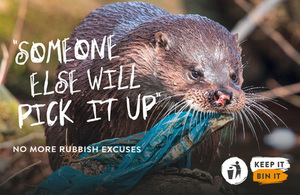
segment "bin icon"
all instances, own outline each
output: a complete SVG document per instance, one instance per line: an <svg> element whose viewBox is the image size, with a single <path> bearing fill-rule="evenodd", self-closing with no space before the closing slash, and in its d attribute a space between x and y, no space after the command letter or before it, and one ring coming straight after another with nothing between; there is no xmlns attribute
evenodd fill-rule
<svg viewBox="0 0 300 195"><path fill-rule="evenodd" d="M229 170L227 171L228 173L228 178L231 179L233 178L233 171L235 170L231 169L234 167L229 167Z"/></svg>

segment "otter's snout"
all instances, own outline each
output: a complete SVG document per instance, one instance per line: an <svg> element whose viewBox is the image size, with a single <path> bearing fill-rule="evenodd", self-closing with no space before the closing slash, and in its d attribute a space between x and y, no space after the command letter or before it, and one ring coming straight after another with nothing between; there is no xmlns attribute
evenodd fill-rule
<svg viewBox="0 0 300 195"><path fill-rule="evenodd" d="M232 92L224 90L216 90L218 91L213 91L210 93L210 97L212 105L216 107L225 107L227 105L231 104L232 94Z"/></svg>

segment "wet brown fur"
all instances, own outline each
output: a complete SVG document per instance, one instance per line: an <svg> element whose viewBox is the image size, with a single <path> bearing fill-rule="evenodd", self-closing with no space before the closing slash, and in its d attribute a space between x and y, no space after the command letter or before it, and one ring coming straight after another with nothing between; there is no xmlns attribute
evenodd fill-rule
<svg viewBox="0 0 300 195"><path fill-rule="evenodd" d="M97 58L93 60L88 59L81 61L77 60L66 64L59 64L57 73L64 70L68 71L75 70L75 89L80 89L82 93L76 93L72 95L67 92L63 95L55 94L51 100L58 101L62 98L66 104L69 99L73 101L67 113L75 123L67 123L62 128L57 121L53 126L45 126L46 145L65 145L66 128L68 131L68 144L80 145L84 146L105 139L117 137L123 137L147 130L153 125L157 115L167 112L168 107L165 107L165 103L158 104L151 111L155 117L150 117L150 112L146 121L141 117L134 121L129 118L127 112L125 97L131 97L131 105L135 104L138 94L147 95L159 92L168 96L183 94L186 95L173 97L170 102L177 102L183 99L190 100L189 105L196 110L215 112L233 112L241 108L244 104L240 88L242 80L241 50L238 45L236 37L219 24L199 15L173 15L155 6L145 3L132 2L130 3L119 3L105 6L97 9L90 13L74 30L68 44L71 49L68 53L68 59L74 58L73 49L77 39L84 39L90 42L94 37L101 43L104 36L114 35L112 40L116 45L113 49L113 56L120 56L111 60ZM124 66L123 79L128 85L131 72L131 66L135 64L135 84L141 84L140 89L126 90L90 90L86 72L90 68L92 78L99 75L100 68L118 70L113 76L113 83L117 85L119 65ZM193 153L193 165L207 170L216 153L222 132L217 132L207 138ZM232 89L236 103L222 109L211 107L204 93L220 88ZM86 123L88 119L93 118L92 106L86 103L91 100L104 100L109 98L117 98L119 102L113 102L111 121L107 120L107 104L97 106L97 115L102 117L101 121ZM50 167L54 170L61 166L62 158L59 153L49 153ZM207 70L207 74L203 80L193 81L189 74L192 69ZM231 72L237 72L239 80L236 84L230 80ZM108 78L103 74L101 86L108 86ZM58 111L53 108L52 117L57 116ZM215 69L215 78L209 77ZM130 21L136 20L134 26ZM135 113L134 106L131 113ZM222 72L218 69L227 69Z"/></svg>

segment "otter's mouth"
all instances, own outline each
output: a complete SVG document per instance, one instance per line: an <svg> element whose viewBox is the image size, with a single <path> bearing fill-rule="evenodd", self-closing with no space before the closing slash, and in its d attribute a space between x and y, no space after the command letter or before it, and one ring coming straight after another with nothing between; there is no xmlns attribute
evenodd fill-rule
<svg viewBox="0 0 300 195"><path fill-rule="evenodd" d="M223 90L216 90L218 91L213 91L209 92L209 101L212 106L218 108L223 107L223 108L230 104L231 104L232 96L232 92L230 92Z"/></svg>
<svg viewBox="0 0 300 195"><path fill-rule="evenodd" d="M234 94L230 91L229 91L222 89L220 90L213 90L204 92L200 91L194 91L189 93L185 96L182 98L184 98L187 105L192 109L196 111L207 112L212 113L210 112L219 113L233 113L238 112L244 108L245 104L244 98L244 94L240 93L241 94Z"/></svg>

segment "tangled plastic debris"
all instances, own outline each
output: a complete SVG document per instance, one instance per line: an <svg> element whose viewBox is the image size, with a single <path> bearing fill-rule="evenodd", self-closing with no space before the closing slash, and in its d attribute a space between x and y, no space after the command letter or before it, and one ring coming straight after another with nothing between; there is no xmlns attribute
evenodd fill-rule
<svg viewBox="0 0 300 195"><path fill-rule="evenodd" d="M57 170L45 180L35 189L34 194L91 194L97 187L102 186L115 194L120 194L128 190L136 184L147 172L159 169L171 164L179 160L188 154L190 150L202 141L208 135L217 130L221 129L232 120L232 116L228 114L198 114L194 114L190 112L181 112L172 114L163 119L154 126L151 130L132 135L128 137L105 140L92 144L93 147L98 146L101 152L101 147L106 146L141 146L141 153L103 153L93 157L103 164L102 174L98 175L88 176L81 172L74 169L69 166L64 166ZM80 157L82 159L96 154L82 153Z"/></svg>

